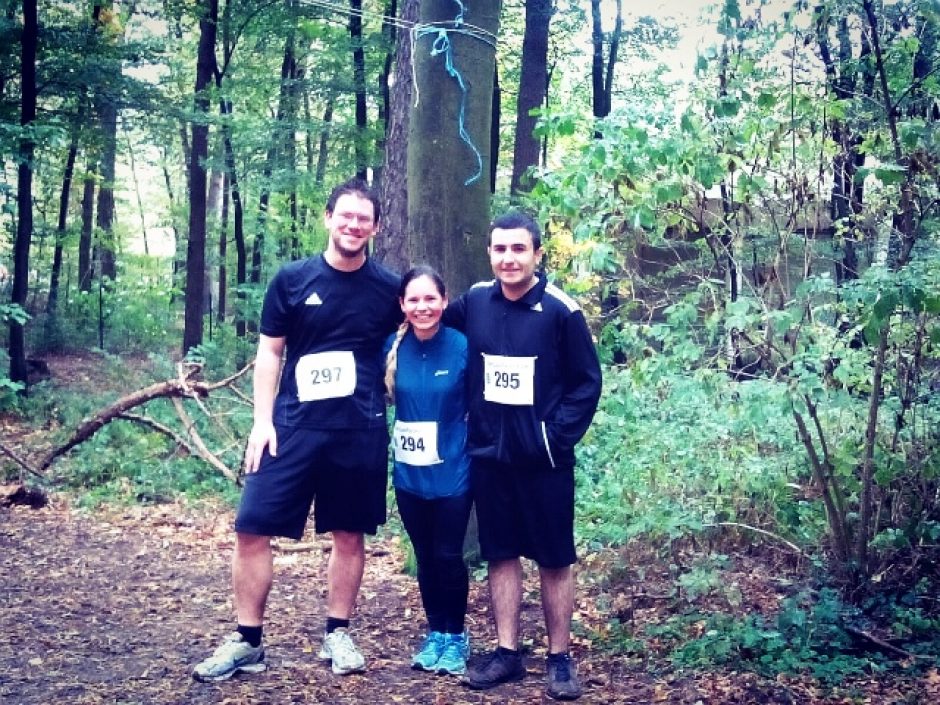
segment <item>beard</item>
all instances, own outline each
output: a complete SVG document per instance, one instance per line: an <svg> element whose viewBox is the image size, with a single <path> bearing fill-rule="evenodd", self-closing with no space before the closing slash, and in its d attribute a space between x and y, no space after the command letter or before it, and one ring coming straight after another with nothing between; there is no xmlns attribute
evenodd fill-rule
<svg viewBox="0 0 940 705"><path fill-rule="evenodd" d="M343 246L341 243L341 236L332 236L333 249L341 256L348 259L355 259L362 255L368 245L368 239L364 240L361 246L355 249L351 249Z"/></svg>

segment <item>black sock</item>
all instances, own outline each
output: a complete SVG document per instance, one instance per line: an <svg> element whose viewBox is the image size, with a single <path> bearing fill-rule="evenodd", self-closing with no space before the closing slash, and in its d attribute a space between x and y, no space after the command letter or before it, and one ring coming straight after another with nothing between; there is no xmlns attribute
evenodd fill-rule
<svg viewBox="0 0 940 705"><path fill-rule="evenodd" d="M568 651L557 653L548 653L547 658L548 661L553 661L566 660L570 657Z"/></svg>
<svg viewBox="0 0 940 705"><path fill-rule="evenodd" d="M344 619L332 617L328 617L326 624L326 633L329 634L339 628L348 628L350 621L349 619Z"/></svg>
<svg viewBox="0 0 940 705"><path fill-rule="evenodd" d="M257 647L260 645L262 638L263 626L247 626L239 624L237 630L248 644L253 647Z"/></svg>
<svg viewBox="0 0 940 705"><path fill-rule="evenodd" d="M518 648L514 650L510 649L500 646L498 646L496 650L504 655L511 656L515 656L519 654Z"/></svg>

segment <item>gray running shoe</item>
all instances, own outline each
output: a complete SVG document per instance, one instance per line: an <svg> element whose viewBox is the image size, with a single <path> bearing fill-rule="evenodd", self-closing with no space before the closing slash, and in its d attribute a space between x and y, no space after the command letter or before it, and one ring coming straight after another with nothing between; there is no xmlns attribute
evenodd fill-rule
<svg viewBox="0 0 940 705"><path fill-rule="evenodd" d="M221 645L215 649L212 655L195 666L192 673L194 679L204 682L222 681L230 678L239 672L250 673L259 673L265 670L263 643L255 648L245 641L239 632L233 632L227 636Z"/></svg>
<svg viewBox="0 0 940 705"><path fill-rule="evenodd" d="M345 628L340 628L326 635L318 655L321 660L332 660L331 670L334 674L341 675L365 671L365 659L352 640Z"/></svg>

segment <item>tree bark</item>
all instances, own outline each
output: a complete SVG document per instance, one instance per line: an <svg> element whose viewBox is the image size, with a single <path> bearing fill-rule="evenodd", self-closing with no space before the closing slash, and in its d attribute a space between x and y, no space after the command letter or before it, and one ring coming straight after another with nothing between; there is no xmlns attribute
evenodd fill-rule
<svg viewBox="0 0 940 705"><path fill-rule="evenodd" d="M62 187L60 192L58 218L49 289L46 308L47 315L52 319L56 316L63 255L63 247L67 226L67 219L70 193L78 147L78 125L73 128L62 181Z"/></svg>
<svg viewBox="0 0 940 705"><path fill-rule="evenodd" d="M119 83L121 67L117 60L109 60L104 63L105 78L100 84L94 99L101 139L101 154L99 164L100 181L96 214L96 223L99 233L95 246L100 267L99 277L113 281L116 277L116 247L114 229L115 214L114 191L116 172L118 106L114 87ZM111 1L94 5L93 18L98 32L103 36L109 36L110 31L111 13L102 13L103 9L111 9Z"/></svg>
<svg viewBox="0 0 940 705"><path fill-rule="evenodd" d="M362 0L350 0L349 30L352 46L352 60L355 101L355 113L356 129L354 146L356 165L356 175L361 179L366 180L369 157L366 146L367 114L365 74L365 57L363 47L362 22Z"/></svg>
<svg viewBox="0 0 940 705"><path fill-rule="evenodd" d="M221 324L225 320L227 305L227 250L228 240L229 206L231 198L231 181L228 173L223 173L222 198L222 203L218 239L218 255L219 259L218 270L218 302L216 319Z"/></svg>
<svg viewBox="0 0 940 705"><path fill-rule="evenodd" d="M92 172L93 164L89 163L83 185L83 196L81 204L81 227L78 256L78 271L79 287L81 292L90 292L93 275L92 246L94 219L95 185L95 178Z"/></svg>
<svg viewBox="0 0 940 705"><path fill-rule="evenodd" d="M25 308L28 290L29 254L33 224L32 211L32 163L35 146L27 131L20 144L17 189L17 228L13 254L14 264L11 298L11 303ZM37 99L36 72L36 60L38 40L37 0L23 0L23 29L21 41L21 126L28 128L35 119ZM24 324L11 319L9 334L10 380L24 384L24 393L28 387Z"/></svg>
<svg viewBox="0 0 940 705"><path fill-rule="evenodd" d="M408 133L414 93L412 69L411 37L406 31L397 35L395 54L394 89L389 95L388 121L386 131L383 176L380 186L381 218L381 228L375 240L375 257L393 270L404 272L410 265L407 242L408 224ZM404 0L401 6L401 24L412 27L418 20L419 0Z"/></svg>
<svg viewBox="0 0 940 705"><path fill-rule="evenodd" d="M546 99L548 42L550 21L553 13L553 0L525 0L525 26L520 77L518 93L513 163L510 190L513 195L529 189L522 183L527 170L538 165L539 157L539 140L534 134L537 118L531 112L542 107Z"/></svg>
<svg viewBox="0 0 940 705"><path fill-rule="evenodd" d="M423 25L438 23L431 34L419 37L414 58L418 103L411 114L408 145L408 227L409 251L413 261L428 262L442 272L450 291L458 293L489 274L486 247L489 218L489 185L485 177L489 172L490 121L495 57L494 37L498 31L500 3L496 0L480 1L467 11L466 23L481 29L468 34L446 30L465 30L454 22L454 4L448 0L426 0L421 4L419 21ZM456 74L449 75L445 65L449 54ZM443 50L432 56L434 45Z"/></svg>
<svg viewBox="0 0 940 705"><path fill-rule="evenodd" d="M204 13L200 20L200 36L197 58L197 68L194 95L194 112L196 117L192 129L192 147L189 166L190 200L189 229L187 247L184 328L182 352L185 356L191 348L201 345L203 336L203 311L205 288L205 251L206 243L207 175L205 161L208 154L208 127L209 99L207 89L214 75L218 9L218 0L205 0Z"/></svg>

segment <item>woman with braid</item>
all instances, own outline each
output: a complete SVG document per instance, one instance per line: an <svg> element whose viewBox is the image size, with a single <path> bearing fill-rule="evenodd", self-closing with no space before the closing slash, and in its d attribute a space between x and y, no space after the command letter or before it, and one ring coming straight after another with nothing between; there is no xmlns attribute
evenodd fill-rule
<svg viewBox="0 0 940 705"><path fill-rule="evenodd" d="M471 504L469 492L469 459L465 452L467 400L465 386L467 343L463 333L441 326L441 316L447 304L444 282L434 269L420 265L407 272L400 283L399 302L406 321L386 342L386 389L396 408L393 436L394 464L393 480L399 512L415 551L419 588L428 623L428 633L412 661L412 668L444 674L463 675L469 651L469 638L464 625L468 592L468 572L463 559L463 545Z"/></svg>

